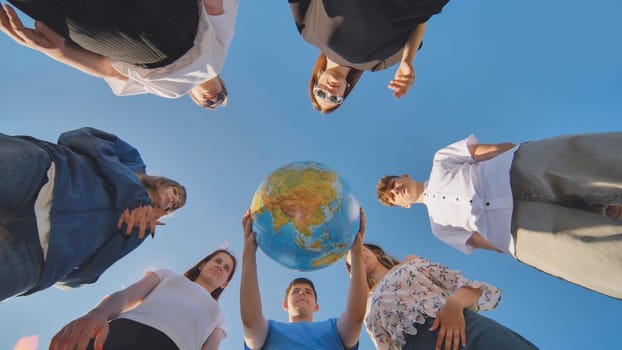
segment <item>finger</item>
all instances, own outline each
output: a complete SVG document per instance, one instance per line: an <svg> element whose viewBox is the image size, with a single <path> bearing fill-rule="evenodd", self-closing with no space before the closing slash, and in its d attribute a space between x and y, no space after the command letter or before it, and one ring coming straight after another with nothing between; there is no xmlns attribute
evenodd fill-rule
<svg viewBox="0 0 622 350"><path fill-rule="evenodd" d="M9 22L10 28L14 35L22 41L24 41L23 26L21 21L13 9L7 3L3 6Z"/></svg>
<svg viewBox="0 0 622 350"><path fill-rule="evenodd" d="M465 328L466 328L463 324L460 330L460 334L462 347L466 347L467 340L466 337L466 332Z"/></svg>
<svg viewBox="0 0 622 350"><path fill-rule="evenodd" d="M445 328L441 328L438 335L437 340L435 347L435 350L441 350L441 347L445 338L446 330Z"/></svg>
<svg viewBox="0 0 622 350"><path fill-rule="evenodd" d="M139 227L138 232L138 237L139 239L143 239L145 235L145 231L147 227L148 221L148 208L150 207L143 207L141 214L138 219L138 223Z"/></svg>
<svg viewBox="0 0 622 350"><path fill-rule="evenodd" d="M65 39L59 34L53 30L44 23L40 21L35 21L34 24L36 29L40 32L42 37L46 38L49 42L57 46L62 43Z"/></svg>
<svg viewBox="0 0 622 350"><path fill-rule="evenodd" d="M121 214L119 217L117 224L117 229L121 229L124 222L129 213L129 210L126 208Z"/></svg>
<svg viewBox="0 0 622 350"><path fill-rule="evenodd" d="M107 322L99 331L95 336L94 349L97 350L102 350L109 332L109 326Z"/></svg>
<svg viewBox="0 0 622 350"><path fill-rule="evenodd" d="M453 338L453 350L458 350L459 346L461 343L460 339L461 335L459 331L454 331Z"/></svg>
<svg viewBox="0 0 622 350"><path fill-rule="evenodd" d="M429 331L436 331L440 323L439 319L437 318L436 318L433 323L433 324L429 329Z"/></svg>
<svg viewBox="0 0 622 350"><path fill-rule="evenodd" d="M362 207L360 209L360 223L359 232L361 235L361 239L364 236L366 228L366 216L364 211Z"/></svg>
<svg viewBox="0 0 622 350"><path fill-rule="evenodd" d="M140 209L141 208L135 208L130 211L128 216L126 220L126 235L129 235L132 231L136 222L137 218L137 214Z"/></svg>

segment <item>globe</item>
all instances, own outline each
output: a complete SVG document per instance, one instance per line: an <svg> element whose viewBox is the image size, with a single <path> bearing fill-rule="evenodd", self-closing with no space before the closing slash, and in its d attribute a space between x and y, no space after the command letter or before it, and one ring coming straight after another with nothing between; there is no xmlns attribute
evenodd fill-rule
<svg viewBox="0 0 622 350"><path fill-rule="evenodd" d="M274 171L260 184L253 197L251 207L253 222L252 228L256 235L257 244L269 257L288 268L303 271L309 271L325 267L340 259L352 245L359 228L360 206L348 183L333 170L325 165L314 162L293 162Z"/></svg>

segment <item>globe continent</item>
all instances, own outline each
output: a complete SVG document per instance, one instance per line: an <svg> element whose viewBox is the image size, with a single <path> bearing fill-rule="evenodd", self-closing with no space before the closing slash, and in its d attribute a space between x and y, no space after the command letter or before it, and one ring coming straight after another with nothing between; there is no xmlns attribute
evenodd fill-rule
<svg viewBox="0 0 622 350"><path fill-rule="evenodd" d="M322 164L314 162L293 162L274 171L261 183L254 195L251 206L253 217L253 227L259 247L270 257L286 267L302 271L307 271L322 268L340 259L352 245L359 227L360 206L348 183L333 170Z"/></svg>

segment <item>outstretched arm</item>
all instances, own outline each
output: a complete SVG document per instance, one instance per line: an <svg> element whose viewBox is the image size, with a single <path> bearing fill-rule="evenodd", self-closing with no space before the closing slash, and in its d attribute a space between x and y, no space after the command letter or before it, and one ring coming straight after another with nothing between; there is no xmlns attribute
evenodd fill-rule
<svg viewBox="0 0 622 350"><path fill-rule="evenodd" d="M498 144L477 144L469 145L468 149L472 157L475 161L480 162L488 160L493 158L515 147L515 144L511 143L502 143Z"/></svg>
<svg viewBox="0 0 622 350"><path fill-rule="evenodd" d="M65 326L55 335L51 341L49 349L54 350L72 349L81 350L86 349L91 338L95 338L94 348L97 350L102 350L109 331L108 321L112 320L125 311L134 308L143 301L160 282L159 277L153 273L148 273L144 278L125 289L114 293L106 298L96 307L85 315L71 322Z"/></svg>
<svg viewBox="0 0 622 350"><path fill-rule="evenodd" d="M342 315L339 318L337 322L337 328L343 344L346 349L351 349L358 343L361 330L365 315L367 294L368 290L362 253L366 221L364 212L361 207L360 216L360 227L353 245L351 249L351 275L346 308Z"/></svg>
<svg viewBox="0 0 622 350"><path fill-rule="evenodd" d="M396 72L393 80L389 84L389 89L393 90L395 98L400 98L406 94L415 81L414 59L423 39L424 34L427 27L427 22L418 25L404 47L401 61Z"/></svg>
<svg viewBox="0 0 622 350"><path fill-rule="evenodd" d="M240 288L240 306L241 316L244 332L245 341L249 348L254 349L260 349L265 342L268 332L268 323L262 311L261 299L258 282L256 258L257 244L255 240L255 236L252 230L252 222L250 210L244 215L242 222L244 235L244 242Z"/></svg>
<svg viewBox="0 0 622 350"><path fill-rule="evenodd" d="M65 45L65 39L46 25L39 21L35 21L35 29L27 28L26 29L14 10L8 5L4 4L0 10L0 29L6 34L19 44L45 54L51 58L95 77L106 78L112 77L127 80L127 77L115 70L110 63L108 58L74 45Z"/></svg>

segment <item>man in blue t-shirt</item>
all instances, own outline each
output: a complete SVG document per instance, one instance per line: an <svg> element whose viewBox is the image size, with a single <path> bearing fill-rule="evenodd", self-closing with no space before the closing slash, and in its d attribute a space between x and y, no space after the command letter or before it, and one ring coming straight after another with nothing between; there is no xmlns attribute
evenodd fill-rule
<svg viewBox="0 0 622 350"><path fill-rule="evenodd" d="M288 312L289 323L267 320L263 314L258 283L256 259L257 244L251 228L252 221L250 211L243 217L244 239L240 292L240 306L245 338L245 349L251 350L292 349L345 350L356 350L365 314L367 291L367 286L362 255L362 247L365 228L365 216L361 209L361 219L359 232L351 249L352 259L351 277L346 308L339 318L333 318L319 322L313 322L313 313L319 310L316 291L312 282L305 278L296 278L288 285L282 307Z"/></svg>

